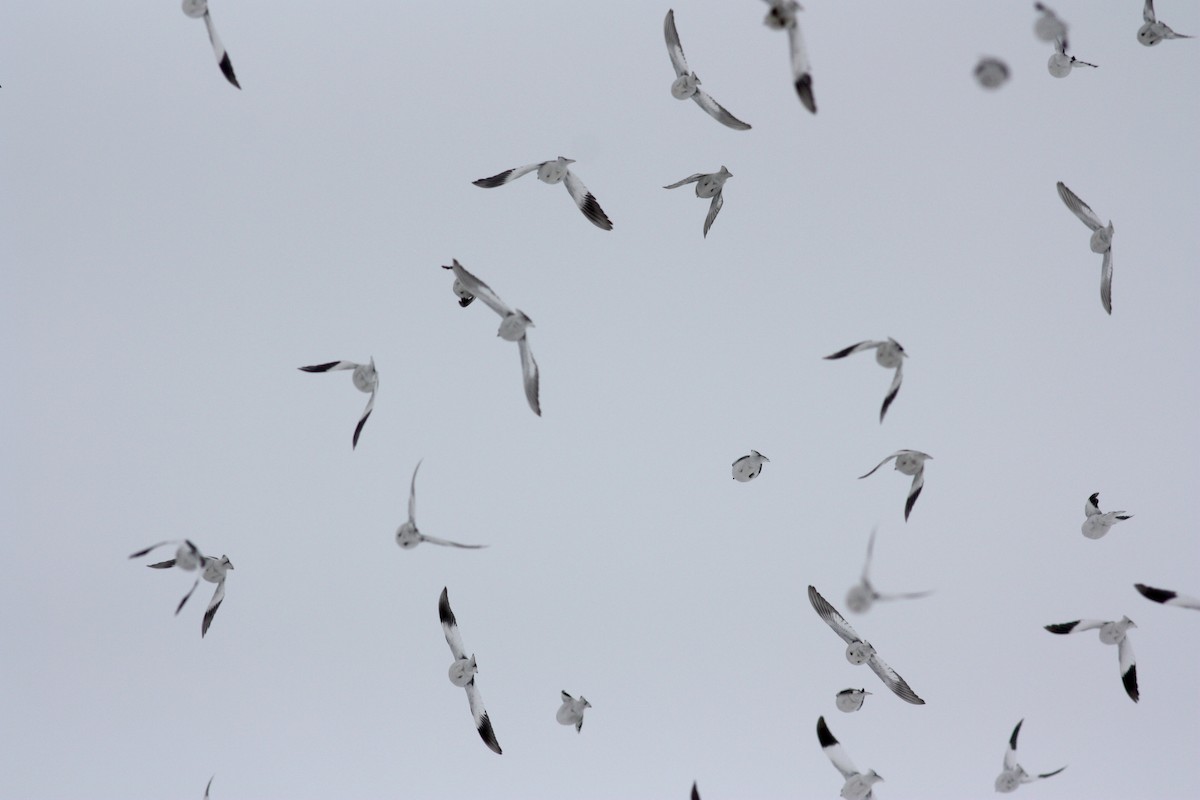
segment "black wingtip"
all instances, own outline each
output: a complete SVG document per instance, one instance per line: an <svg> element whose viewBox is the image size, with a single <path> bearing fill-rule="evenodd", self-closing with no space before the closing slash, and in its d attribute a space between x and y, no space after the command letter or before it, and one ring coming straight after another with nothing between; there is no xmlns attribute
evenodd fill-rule
<svg viewBox="0 0 1200 800"><path fill-rule="evenodd" d="M362 417L356 426L352 439L352 449L355 449L361 433L372 412L369 412Z"/></svg>
<svg viewBox="0 0 1200 800"><path fill-rule="evenodd" d="M598 227L604 230L611 231L613 228L613 224L599 205L594 196L589 192L585 197L581 209L586 217Z"/></svg>
<svg viewBox="0 0 1200 800"><path fill-rule="evenodd" d="M910 513L922 491L924 487L920 487L908 497L905 507L905 521L908 521Z"/></svg>
<svg viewBox="0 0 1200 800"><path fill-rule="evenodd" d="M339 361L333 361L320 364L300 367L298 369L302 371L314 373L326 372L339 363Z"/></svg>
<svg viewBox="0 0 1200 800"><path fill-rule="evenodd" d="M1176 592L1153 587L1138 583L1134 586L1138 592L1148 599L1160 603L1164 603L1178 596Z"/></svg>
<svg viewBox="0 0 1200 800"><path fill-rule="evenodd" d="M497 754L502 754L502 750L497 740L489 718L485 712L481 720L478 730L482 740L491 750Z"/></svg>
<svg viewBox="0 0 1200 800"><path fill-rule="evenodd" d="M1017 748L1017 741L1019 732L1023 723L1023 719L1017 723L1011 735L1009 742L1010 747L1015 751Z"/></svg>
<svg viewBox="0 0 1200 800"><path fill-rule="evenodd" d="M802 103L811 113L816 114L817 110L815 100L812 89L812 80L811 75L805 74L795 81L795 87L798 95Z"/></svg>
<svg viewBox="0 0 1200 800"><path fill-rule="evenodd" d="M467 298L459 298L458 304L463 308L468 307L475 299L474 295L473 297Z"/></svg>
<svg viewBox="0 0 1200 800"><path fill-rule="evenodd" d="M833 735L826 724L823 716L818 718L817 729L817 734L820 745L824 748L834 746L838 744L838 740Z"/></svg>
<svg viewBox="0 0 1200 800"><path fill-rule="evenodd" d="M215 615L221 604L219 601L216 605L206 611L202 621L202 638L205 636L210 626Z"/></svg>
<svg viewBox="0 0 1200 800"><path fill-rule="evenodd" d="M691 800L700 800L700 796L698 792L697 782L694 781L691 793Z"/></svg>
<svg viewBox="0 0 1200 800"><path fill-rule="evenodd" d="M240 85L236 77L228 54L226 53L222 59L219 66L226 79L236 88L241 89Z"/></svg>
<svg viewBox="0 0 1200 800"><path fill-rule="evenodd" d="M514 171L510 169L493 176L476 180L471 183L476 186L483 188L493 188L504 185L507 181L508 176Z"/></svg>
<svg viewBox="0 0 1200 800"><path fill-rule="evenodd" d="M1126 691L1130 698L1136 703L1139 701L1139 693L1137 681L1136 665L1132 665L1127 672L1122 675L1122 681Z"/></svg>
<svg viewBox="0 0 1200 800"><path fill-rule="evenodd" d="M448 591L445 586L439 598L438 608L440 621L444 624L451 625L456 625L456 620L448 602Z"/></svg>
<svg viewBox="0 0 1200 800"><path fill-rule="evenodd" d="M1059 623L1043 626L1048 631L1057 634L1070 634L1079 623L1079 621L1071 621L1073 622Z"/></svg>

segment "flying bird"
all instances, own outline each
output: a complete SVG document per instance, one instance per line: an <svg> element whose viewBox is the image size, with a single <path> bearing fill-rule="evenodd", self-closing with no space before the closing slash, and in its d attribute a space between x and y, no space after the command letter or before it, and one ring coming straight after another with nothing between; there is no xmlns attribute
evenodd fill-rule
<svg viewBox="0 0 1200 800"><path fill-rule="evenodd" d="M817 727L818 740L823 750L834 766L846 780L839 795L846 800L870 800L873 796L873 785L884 780L873 769L865 773L860 773L849 758L844 749L828 728L822 715L818 720Z"/></svg>
<svg viewBox="0 0 1200 800"><path fill-rule="evenodd" d="M812 84L811 67L803 37L796 15L803 7L795 0L765 0L771 6L764 19L764 24L775 30L786 29L788 33L790 56L794 86L803 105L813 114L817 113Z"/></svg>
<svg viewBox="0 0 1200 800"><path fill-rule="evenodd" d="M502 301L490 287L464 268L455 258L451 267L457 279L467 292L479 298L502 318L497 335L507 341L515 341L518 346L522 369L525 394L530 408L539 416L541 415L539 399L539 371L529 346L526 335L526 328L535 326L532 321L522 310L510 308Z"/></svg>
<svg viewBox="0 0 1200 800"><path fill-rule="evenodd" d="M223 555L219 558L204 556L190 540L182 540L177 548L175 558L152 564L146 566L155 569L166 569L177 567L186 571L194 571L199 568L200 572L191 588L178 604L175 612L177 616L197 588L201 579L217 585L202 620L202 637L206 635L208 629L225 596L225 580L227 571L234 568L227 556ZM138 558L165 544L176 544L178 540L161 542L132 554L130 558Z"/></svg>
<svg viewBox="0 0 1200 800"><path fill-rule="evenodd" d="M695 192L697 197L704 198L712 197L712 201L704 224L703 233L705 237L723 205L723 187L726 181L732 175L723 164L718 173L697 173L663 188L668 189L673 189L692 182L696 183Z"/></svg>
<svg viewBox="0 0 1200 800"><path fill-rule="evenodd" d="M895 340L889 337L886 341L862 341L825 357L825 360L836 360L865 350L874 349L876 362L882 367L895 370L892 382L882 404L880 412L880 424L897 395L901 385L903 360L907 355L903 347Z"/></svg>
<svg viewBox="0 0 1200 800"><path fill-rule="evenodd" d="M355 428L352 440L352 449L356 448L362 429L372 412L379 381L374 363L373 356L368 364L360 364L348 361L335 361L298 368L304 372L317 373L342 370L352 370L352 383L360 391L371 395L361 417Z"/></svg>
<svg viewBox="0 0 1200 800"><path fill-rule="evenodd" d="M905 508L905 520L907 521L913 507L923 488L924 480L924 461L932 459L931 455L912 450L900 450L886 458L870 471L858 478L862 479L868 477L890 460L895 459L895 469L903 474L912 476L913 480L908 493Z"/></svg>
<svg viewBox="0 0 1200 800"><path fill-rule="evenodd" d="M732 478L740 482L747 482L753 480L761 473L764 462L769 462L769 458L764 456L756 450L751 450L750 454L740 457L732 463Z"/></svg>
<svg viewBox="0 0 1200 800"><path fill-rule="evenodd" d="M452 292L459 298L458 302L461 307L465 308L471 304L475 299L475 295L468 291L459 278L455 276L452 286ZM449 265L442 265L443 269L451 270L454 268Z"/></svg>
<svg viewBox="0 0 1200 800"><path fill-rule="evenodd" d="M403 549L412 549L422 542L468 549L480 549L487 545L477 545L463 544L426 535L420 532L415 521L415 481L421 462L419 461L413 472L410 488L410 494L408 506L408 520L397 528L395 535L396 543Z"/></svg>
<svg viewBox="0 0 1200 800"><path fill-rule="evenodd" d="M1022 784L1029 783L1058 774L1064 770L1065 766L1051 772L1034 775L1030 775L1016 761L1017 738L1024 720L1020 720L1014 728L1004 755L1003 766L1003 772L996 778L995 787L996 792L1008 793L1014 791Z"/></svg>
<svg viewBox="0 0 1200 800"><path fill-rule="evenodd" d="M1194 36L1179 34L1174 31L1167 25L1157 20L1153 5L1153 0L1145 0L1143 15L1144 23L1137 33L1137 39L1143 46L1155 46L1165 39L1190 38L1195 38Z"/></svg>
<svg viewBox="0 0 1200 800"><path fill-rule="evenodd" d="M749 130L751 126L736 118L699 87L700 80L694 71L690 71L680 43L672 9L668 11L664 23L664 31L668 52L677 77L671 85L671 94L678 100L692 99L712 117L728 127L738 130Z"/></svg>
<svg viewBox="0 0 1200 800"><path fill-rule="evenodd" d="M563 725L575 725L577 732L581 732L585 708L591 707L590 703L582 696L577 699L573 698L568 692L561 691L562 704L556 713L556 721Z"/></svg>
<svg viewBox="0 0 1200 800"><path fill-rule="evenodd" d="M232 85L240 90L240 85L235 75L229 56L216 31L209 12L207 0L183 0L182 5L183 14L191 18L200 18L204 20L213 50L220 69L224 76Z"/></svg>
<svg viewBox="0 0 1200 800"><path fill-rule="evenodd" d="M811 603L818 614L847 644L845 655L850 664L859 665L866 663L895 694L909 703L920 705L925 703L894 670L881 659L872 645L860 637L842 616L813 586L809 584L808 595Z"/></svg>
<svg viewBox="0 0 1200 800"><path fill-rule="evenodd" d="M1058 194L1064 203L1092 232L1089 243L1091 251L1103 255L1102 264L1100 293L1102 305L1108 314L1112 314L1111 290L1113 271L1112 240L1115 230L1111 219L1105 227L1096 213L1063 183L1060 181L1056 183Z"/></svg>
<svg viewBox="0 0 1200 800"><path fill-rule="evenodd" d="M1055 13L1040 2L1034 2L1034 9L1040 13L1034 25L1035 36L1041 41L1054 41L1060 38L1065 38L1067 31L1067 25Z"/></svg>
<svg viewBox="0 0 1200 800"><path fill-rule="evenodd" d="M536 169L538 180L548 184L563 183L578 207L588 220L603 230L612 230L613 224L602 209L594 196L568 167L574 160L559 156L556 160L541 162L507 170L490 177L476 180L472 183L482 188L493 188L505 185Z"/></svg>
<svg viewBox="0 0 1200 800"><path fill-rule="evenodd" d="M857 689L849 688L840 691L836 694L835 703L838 709L848 713L858 711L862 706L865 700L865 696L873 694L863 689Z"/></svg>
<svg viewBox="0 0 1200 800"><path fill-rule="evenodd" d="M1085 505L1085 514L1086 518L1081 528L1083 535L1088 538L1095 539L1103 537L1119 521L1127 520L1132 516L1123 511L1117 511L1101 513L1098 506L1098 491L1089 497Z"/></svg>
<svg viewBox="0 0 1200 800"><path fill-rule="evenodd" d="M974 74L976 79L982 87L989 89L996 89L1009 79L1009 69L1003 61L993 57L985 57L980 59L974 70Z"/></svg>
<svg viewBox="0 0 1200 800"><path fill-rule="evenodd" d="M1195 598L1172 591L1148 586L1139 582L1135 587L1139 593L1148 599L1161 604L1200 610L1200 599Z"/></svg>
<svg viewBox="0 0 1200 800"><path fill-rule="evenodd" d="M849 590L846 597L846 604L850 611L857 613L864 613L868 611L873 603L877 601L886 601L902 599L916 599L930 595L931 591L890 594L884 594L875 590L870 581L868 575L877 530L873 529L869 540L866 559L860 581Z"/></svg>
<svg viewBox="0 0 1200 800"><path fill-rule="evenodd" d="M1051 75L1057 78L1063 78L1068 76L1074 68L1086 66L1097 69L1098 65L1082 61L1067 53L1068 45L1065 37L1060 37L1055 40L1055 53L1051 55L1047 63L1047 68Z"/></svg>
<svg viewBox="0 0 1200 800"><path fill-rule="evenodd" d="M1118 648L1119 665L1123 684L1128 695L1134 702L1138 702L1139 698L1135 658L1132 647L1127 637L1127 630L1131 627L1136 627L1135 623L1126 616L1117 621L1081 620L1044 626L1046 630L1056 634L1069 634L1098 628L1100 641L1105 644L1116 644Z"/></svg>
<svg viewBox="0 0 1200 800"><path fill-rule="evenodd" d="M483 703L481 696L475 684L475 675L478 671L475 656L467 657L463 645L455 617L449 605L447 588L444 588L439 599L439 616L447 643L455 659L448 669L449 679L455 685L465 689L475 725L484 743L494 752L498 754L502 753Z"/></svg>

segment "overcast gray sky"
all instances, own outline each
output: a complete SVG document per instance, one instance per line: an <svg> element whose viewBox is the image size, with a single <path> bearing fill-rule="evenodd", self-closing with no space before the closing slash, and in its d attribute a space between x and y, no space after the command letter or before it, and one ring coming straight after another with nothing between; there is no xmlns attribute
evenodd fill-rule
<svg viewBox="0 0 1200 800"><path fill-rule="evenodd" d="M6 579L0 587L0 798L198 798L214 772L212 798L683 798L696 779L705 798L837 797L842 782L815 740L822 713L857 765L883 774L879 799L991 797L1011 727L1024 717L1018 760L1032 772L1069 769L1021 795L1062 798L1190 797L1200 779L1200 613L1150 604L1131 587L1139 581L1200 596L1195 500L1200 474L1195 356L1200 238L1200 40L1139 46L1140 4L1058 0L1074 54L1101 67L1052 79L1030 2L808 2L803 17L819 114L804 111L791 88L786 35L762 25L765 3L675 0L681 42L706 91L754 129L734 132L671 94L662 5L647 2L211 3L243 92L221 78L200 22L161 2L9 5L0 24L2 336L10 353L2 424ZM873 526L880 528L872 574L881 591L937 590L929 599L880 606L850 620L928 703L912 707L853 665L805 597L811 583L843 611ZM455 257L536 322L528 337L541 369L541 419L526 406L515 345L495 338L498 317L481 304L459 309L442 266ZM208 584L174 617L191 575L149 570L126 555L157 540L181 537L236 565L207 638L199 637ZM476 736L436 615L446 585L504 755L491 754ZM529 178L487 191L470 181L564 154L615 224L611 233L588 224L562 189ZM1143 699L1135 706L1121 689L1115 648L1042 630L1046 623L1130 615ZM1054 189L1061 179L1116 229L1112 317L1099 306L1100 258ZM877 412L891 377L865 353L834 363L821 357L860 340L891 336L908 350L904 385L882 426ZM299 365L374 357L381 380L374 412L353 452L350 437L365 401L345 373L305 375ZM396 548L412 469L417 460L420 530L489 549ZM900 447L931 453L924 493L905 524L907 478L889 469L855 479ZM731 172L720 217L702 239L707 200L661 186L726 165ZM1098 541L1080 535L1085 498L1099 490L1102 508L1135 515ZM1158 15L1178 31L1200 34L1200 5L1159 0ZM561 689L591 701L581 735L554 722ZM1004 58L1013 78L991 93L971 75L982 55ZM772 460L752 484L731 481L729 463L754 447ZM856 715L836 711L833 693L851 686L876 692Z"/></svg>

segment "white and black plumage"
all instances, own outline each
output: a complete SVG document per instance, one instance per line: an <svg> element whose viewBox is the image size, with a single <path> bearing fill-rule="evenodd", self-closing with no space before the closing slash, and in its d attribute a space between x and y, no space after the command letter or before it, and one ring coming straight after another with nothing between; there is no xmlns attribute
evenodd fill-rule
<svg viewBox="0 0 1200 800"><path fill-rule="evenodd" d="M732 478L740 482L748 482L758 477L762 470L763 463L771 461L756 450L751 450L750 454L740 457L732 463Z"/></svg>
<svg viewBox="0 0 1200 800"><path fill-rule="evenodd" d="M1016 759L1017 739L1024 720L1020 720L1014 728L1008 743L1004 756L1002 773L996 778L995 787L996 792L1008 793L1014 791L1022 784L1029 783L1058 774L1064 770L1065 766L1051 772L1034 775L1027 773L1025 769L1018 764Z"/></svg>
<svg viewBox="0 0 1200 800"><path fill-rule="evenodd" d="M811 69L803 36L795 13L803 8L796 0L765 0L771 6L764 19L764 24L775 30L786 29L788 33L790 58L792 70L793 84L802 103L814 115L817 110L813 93Z"/></svg>
<svg viewBox="0 0 1200 800"><path fill-rule="evenodd" d="M1051 75L1057 78L1065 78L1076 68L1085 66L1095 68L1099 66L1088 62L1084 62L1067 53L1068 45L1066 36L1055 39L1055 53L1050 56L1047 63L1047 68Z"/></svg>
<svg viewBox="0 0 1200 800"><path fill-rule="evenodd" d="M1194 36L1179 34L1174 31L1166 24L1157 20L1152 0L1145 0L1143 15L1144 23L1138 31L1137 36L1138 41L1145 46L1155 46L1165 39L1190 38L1195 38Z"/></svg>
<svg viewBox="0 0 1200 800"><path fill-rule="evenodd" d="M664 21L664 34L669 55L677 77L671 85L671 95L680 100L693 99L702 109L715 119L728 127L738 130L748 130L752 127L735 117L698 86L701 82L695 72L690 71L680 42L674 19L673 10L669 10Z"/></svg>
<svg viewBox="0 0 1200 800"><path fill-rule="evenodd" d="M851 664L858 665L866 663L895 694L909 703L921 705L925 703L909 686L899 674L884 662L870 643L860 637L843 617L813 586L809 584L808 591L810 602L820 617L847 643L846 658Z"/></svg>
<svg viewBox="0 0 1200 800"><path fill-rule="evenodd" d="M907 521L913 507L923 488L924 480L924 461L932 459L931 455L912 450L900 450L886 458L870 471L858 478L862 479L868 477L889 461L895 459L895 469L903 474L912 476L913 480L909 490L905 506L905 520Z"/></svg>
<svg viewBox="0 0 1200 800"><path fill-rule="evenodd" d="M846 597L846 604L850 611L857 613L866 613L874 602L904 599L916 599L930 595L931 591L886 594L876 591L868 577L877 530L873 529L869 539L866 559L864 564L860 581L849 590Z"/></svg>
<svg viewBox="0 0 1200 800"><path fill-rule="evenodd" d="M1005 63L999 59L992 57L982 57L974 69L974 76L981 86L988 89L995 89L1007 82L1009 75L1009 69Z"/></svg>
<svg viewBox="0 0 1200 800"><path fill-rule="evenodd" d="M857 689L849 688L837 692L835 699L835 705L841 711L849 713L857 711L862 707L866 696L873 694L863 688Z"/></svg>
<svg viewBox="0 0 1200 800"><path fill-rule="evenodd" d="M225 580L227 571L234 568L228 557L223 554L220 558L204 556L190 540L182 540L176 551L176 557L168 560L148 565L152 569L166 569L178 567L186 571L192 571L199 568L200 572L191 588L178 604L175 612L177 616L197 588L201 579L217 585L202 620L202 637L205 636L215 614L223 601L225 593ZM145 555L154 549L165 544L176 544L176 541L165 541L131 554L130 558L137 558Z"/></svg>
<svg viewBox="0 0 1200 800"><path fill-rule="evenodd" d="M844 749L828 728L823 716L818 719L817 728L818 739L823 751L837 770L841 773L845 781L839 795L846 800L870 800L873 796L873 785L884 780L874 769L861 774L849 758Z"/></svg>
<svg viewBox="0 0 1200 800"><path fill-rule="evenodd" d="M313 373L321 373L331 371L352 370L352 382L359 391L370 394L369 400L354 430L352 438L352 449L356 448L362 429L372 412L379 381L374 363L373 356L368 364L363 364L347 361L336 361L297 368L303 371Z"/></svg>
<svg viewBox="0 0 1200 800"><path fill-rule="evenodd" d="M882 367L895 370L892 382L882 404L880 411L880 422L881 424L888 409L896 397L901 386L903 361L907 354L902 346L895 340L889 337L886 341L878 341L868 340L859 342L825 357L825 360L836 360L865 350L874 349L876 362Z"/></svg>
<svg viewBox="0 0 1200 800"><path fill-rule="evenodd" d="M455 276L452 286L452 291L458 299L459 306L465 308L475 300L475 296L467 290L459 278ZM442 265L442 269L450 270L454 268L450 265Z"/></svg>
<svg viewBox="0 0 1200 800"><path fill-rule="evenodd" d="M526 335L526 328L535 326L532 320L521 310L511 308L502 301L489 286L468 271L455 259L450 267L458 280L467 292L480 299L502 318L497 335L507 341L515 341L518 345L523 377L524 390L529 405L536 415L541 416L539 397L539 370L528 343Z"/></svg>
<svg viewBox="0 0 1200 800"><path fill-rule="evenodd" d="M492 751L498 754L502 753L475 681L475 675L478 671L475 656L467 658L455 617L449 605L447 588L444 588L439 599L439 616L447 643L455 659L448 671L450 681L455 685L465 689L474 722L481 738Z"/></svg>
<svg viewBox="0 0 1200 800"><path fill-rule="evenodd" d="M695 192L697 197L704 198L713 198L702 230L705 237L723 205L723 187L726 181L732 175L723 164L718 173L697 173L663 188L668 189L673 189L692 182L696 183Z"/></svg>
<svg viewBox="0 0 1200 800"><path fill-rule="evenodd" d="M1139 583L1134 585L1138 592L1148 599L1161 604L1200 610L1200 599L1180 594L1174 591L1153 587Z"/></svg>
<svg viewBox="0 0 1200 800"><path fill-rule="evenodd" d="M1085 520L1081 527L1081 531L1084 536L1091 539L1097 539L1103 537L1119 521L1129 520L1132 516L1122 510L1102 513L1098 506L1098 492L1091 495L1085 504Z"/></svg>
<svg viewBox="0 0 1200 800"><path fill-rule="evenodd" d="M561 704L556 713L556 721L563 725L575 725L577 732L581 732L585 708L591 708L591 704L581 695L577 700L567 692L561 691Z"/></svg>
<svg viewBox="0 0 1200 800"><path fill-rule="evenodd" d="M182 5L183 14L191 18L202 18L205 22L208 34L219 68L227 80L234 86L239 89L241 88L233 69L229 56L216 31L209 12L207 0L183 0Z"/></svg>
<svg viewBox="0 0 1200 800"><path fill-rule="evenodd" d="M482 188L493 188L505 185L536 169L538 180L548 184L563 183L574 201L586 218L602 230L612 230L613 224L602 209L594 196L568 167L574 160L559 156L556 160L541 162L507 170L490 177L474 180L473 184Z"/></svg>
<svg viewBox="0 0 1200 800"><path fill-rule="evenodd" d="M1060 180L1056 185L1059 196L1065 204L1092 232L1089 243L1091 251L1103 255L1102 263L1100 293L1102 305L1108 314L1112 313L1111 291L1113 272L1112 239L1115 231L1112 220L1105 226L1093 210L1068 188Z"/></svg>
<svg viewBox="0 0 1200 800"><path fill-rule="evenodd" d="M1136 627L1135 623L1126 616L1117 621L1080 620L1043 626L1050 632L1057 634L1070 634L1099 628L1099 640L1105 644L1116 644L1118 648L1119 663L1122 682L1127 693L1134 702L1138 702L1139 696L1135 658L1131 644L1127 637L1127 630L1131 627Z"/></svg>
<svg viewBox="0 0 1200 800"><path fill-rule="evenodd" d="M465 544L426 535L420 532L417 526L415 518L415 480L421 464L420 460L414 469L410 485L410 493L408 505L408 519L402 525L397 528L395 535L396 543L403 549L413 549L422 542L467 549L480 549L488 545L477 545Z"/></svg>

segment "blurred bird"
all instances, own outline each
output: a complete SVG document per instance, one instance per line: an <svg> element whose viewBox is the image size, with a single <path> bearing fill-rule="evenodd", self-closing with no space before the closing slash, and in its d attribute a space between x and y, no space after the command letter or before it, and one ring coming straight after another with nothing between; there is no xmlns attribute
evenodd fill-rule
<svg viewBox="0 0 1200 800"><path fill-rule="evenodd" d="M1074 68L1086 66L1097 69L1098 65L1082 61L1067 53L1068 45L1065 37L1061 37L1055 40L1055 53L1051 55L1047 63L1047 68L1051 75L1057 78L1063 78L1068 76Z"/></svg>
<svg viewBox="0 0 1200 800"><path fill-rule="evenodd" d="M204 556L190 540L182 540L176 551L176 557L165 561L155 563L146 566L155 569L166 569L177 567L186 571L193 571L199 568L200 572L191 588L180 601L175 612L177 616L197 588L201 579L217 585L202 620L202 637L206 635L208 629L218 609L223 601L225 592L225 580L227 571L234 568L227 556L223 555L219 558ZM131 554L130 558L138 558L165 544L175 544L177 541L165 541Z"/></svg>
<svg viewBox="0 0 1200 800"><path fill-rule="evenodd" d="M299 370L314 373L321 373L331 371L352 370L352 382L359 391L370 394L369 400L360 419L356 425L352 439L352 449L356 448L362 429L372 412L379 381L372 357L368 364L360 364L348 361L335 361L315 365L300 367Z"/></svg>
<svg viewBox="0 0 1200 800"><path fill-rule="evenodd" d="M561 695L562 703L556 714L556 721L563 725L575 725L577 732L581 732L583 721L584 712L586 708L590 708L591 704L581 695L577 700L568 693L562 690Z"/></svg>
<svg viewBox="0 0 1200 800"><path fill-rule="evenodd" d="M836 707L840 710L848 713L858 711L862 706L865 700L865 696L873 694L863 689L855 689L849 688L840 691L836 694L835 701Z"/></svg>
<svg viewBox="0 0 1200 800"><path fill-rule="evenodd" d="M1113 272L1112 241L1115 230L1110 219L1106 227L1095 212L1062 182L1058 181L1056 187L1059 195L1065 204L1092 232L1089 242L1091 251L1103 255L1102 264L1100 293L1102 305L1108 314L1112 313L1111 291Z"/></svg>
<svg viewBox="0 0 1200 800"><path fill-rule="evenodd" d="M478 689L475 684L475 675L478 671L475 656L466 656L455 617L449 605L447 588L444 588L439 599L439 616L447 643L455 659L448 669L449 679L454 685L465 689L475 725L482 740L492 751L498 754L502 753Z"/></svg>
<svg viewBox="0 0 1200 800"><path fill-rule="evenodd" d="M204 20L213 50L220 69L228 81L234 86L240 90L240 85L235 75L229 56L220 39L213 25L209 11L207 0L183 0L182 5L183 14L191 18L200 18Z"/></svg>
<svg viewBox="0 0 1200 800"><path fill-rule="evenodd" d="M1035 22L1034 31L1037 38L1043 41L1053 41L1059 38L1065 38L1067 31L1067 26L1055 13L1040 2L1034 2L1034 9L1041 13Z"/></svg>
<svg viewBox="0 0 1200 800"><path fill-rule="evenodd" d="M887 411L897 395L901 385L903 360L907 355L903 347L895 340L889 337L886 341L862 341L825 357L825 360L836 360L865 350L874 349L876 362L882 367L895 370L892 382L882 404L880 412L881 424Z"/></svg>
<svg viewBox="0 0 1200 800"><path fill-rule="evenodd" d="M804 10L796 0L764 0L771 6L764 19L764 24L775 30L786 29L788 33L790 56L794 86L802 104L814 115L817 110L813 93L811 68L802 34L796 15L797 11Z"/></svg>
<svg viewBox="0 0 1200 800"><path fill-rule="evenodd" d="M1065 766L1051 772L1034 775L1030 775L1016 762L1017 737L1024 721L1020 720L1013 730L1004 756L1002 773L996 778L995 787L996 792L1008 793L1014 791L1022 784L1029 783L1058 774L1064 770Z"/></svg>
<svg viewBox="0 0 1200 800"><path fill-rule="evenodd" d="M985 57L980 59L974 70L974 75L981 86L988 89L996 89L1009 79L1009 69L1003 61L993 57Z"/></svg>
<svg viewBox="0 0 1200 800"><path fill-rule="evenodd" d="M823 750L832 763L844 778L845 782L839 795L846 800L870 800L873 796L873 785L884 780L873 769L865 773L860 773L849 758L844 749L828 728L822 715L817 722L817 733L819 742Z"/></svg>
<svg viewBox="0 0 1200 800"><path fill-rule="evenodd" d="M1136 627L1135 623L1126 616L1117 621L1081 620L1044 626L1046 630L1056 634L1064 634L1075 633L1098 628L1100 641L1105 644L1118 644L1119 665L1123 684L1128 695L1134 702L1138 702L1139 698L1135 658L1131 644L1127 638L1127 630L1131 627Z"/></svg>
<svg viewBox="0 0 1200 800"><path fill-rule="evenodd" d="M422 542L468 549L479 549L487 546L463 544L426 535L420 532L415 521L415 481L421 462L419 461L413 472L410 488L410 494L408 506L408 520L397 528L395 535L396 543L403 549L413 549Z"/></svg>
<svg viewBox="0 0 1200 800"><path fill-rule="evenodd" d="M548 184L563 183L574 201L586 218L602 230L612 230L613 224L602 209L594 196L568 168L575 160L560 156L555 160L537 163L507 170L490 177L476 180L472 183L482 188L493 188L505 185L536 169L538 180Z"/></svg>
<svg viewBox="0 0 1200 800"><path fill-rule="evenodd" d="M703 228L703 233L705 238L723 204L723 187L726 181L732 175L723 164L718 173L697 173L663 188L668 189L674 189L689 183L696 182L695 192L697 197L704 198L712 197L712 201Z"/></svg>
<svg viewBox="0 0 1200 800"><path fill-rule="evenodd" d="M905 520L907 521L910 513L923 488L924 480L924 461L929 460L933 457L915 450L900 450L886 458L870 471L858 478L862 479L868 477L889 461L895 459L895 469L903 474L912 476L913 480L908 493L905 508Z"/></svg>
<svg viewBox="0 0 1200 800"><path fill-rule="evenodd" d="M750 454L738 458L732 465L732 478L740 482L749 482L760 475L763 463L771 460L755 450L751 450Z"/></svg>
<svg viewBox="0 0 1200 800"><path fill-rule="evenodd" d="M1130 519L1132 515L1128 515L1125 511L1118 511L1101 513L1098 507L1098 491L1089 497L1085 505L1085 514L1086 518L1081 528L1083 535L1088 538L1095 539L1103 537L1119 521Z"/></svg>
<svg viewBox="0 0 1200 800"><path fill-rule="evenodd" d="M880 593L873 588L868 576L877 530L873 529L869 539L867 554L860 581L848 591L846 598L846 604L850 611L857 613L866 613L875 601L886 601L902 599L916 599L930 595L931 591L889 594Z"/></svg>
<svg viewBox="0 0 1200 800"><path fill-rule="evenodd" d="M1194 36L1179 34L1174 31L1164 23L1157 21L1153 5L1153 0L1145 0L1143 15L1144 23L1137 33L1138 41L1145 46L1155 46L1165 39L1190 38L1195 38Z"/></svg>
<svg viewBox="0 0 1200 800"><path fill-rule="evenodd" d="M668 52L677 77L671 86L671 93L676 99L683 100L691 98L712 117L728 127L738 130L749 130L751 126L736 118L699 87L700 80L694 71L690 71L680 43L674 20L673 10L669 10L664 21L664 31Z"/></svg>

